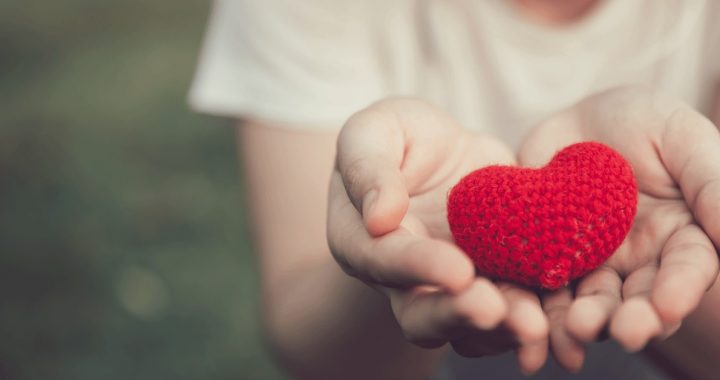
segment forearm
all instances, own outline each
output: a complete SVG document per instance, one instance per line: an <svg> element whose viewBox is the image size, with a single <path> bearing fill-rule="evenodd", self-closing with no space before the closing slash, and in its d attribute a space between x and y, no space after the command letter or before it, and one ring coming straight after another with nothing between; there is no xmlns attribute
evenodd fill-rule
<svg viewBox="0 0 720 380"><path fill-rule="evenodd" d="M407 343L401 334L385 297L342 272L326 247L326 209L328 197L328 181L334 164L336 132L310 132L292 128L284 128L255 121L247 121L238 126L238 146L248 189L248 203L259 256L266 330L273 349L295 378L314 379L381 379L422 378L433 369L443 352L420 349Z"/></svg>
<svg viewBox="0 0 720 380"><path fill-rule="evenodd" d="M283 291L264 295L265 302L266 326L273 349L288 369L299 378L314 379L425 379L437 366L444 353L443 349L429 350L419 348L408 343L404 338L392 314L388 301L384 296L342 272L328 253L327 260L317 260L284 276L280 287Z"/></svg>

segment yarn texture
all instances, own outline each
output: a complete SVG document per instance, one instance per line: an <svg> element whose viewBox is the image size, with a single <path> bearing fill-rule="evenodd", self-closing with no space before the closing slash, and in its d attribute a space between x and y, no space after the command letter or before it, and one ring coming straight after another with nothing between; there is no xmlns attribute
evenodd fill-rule
<svg viewBox="0 0 720 380"><path fill-rule="evenodd" d="M568 146L557 153L546 166L536 169L505 166L490 166L474 171L463 178L450 190L447 207L449 225L456 244L466 252L481 273L492 278L506 280L533 287L557 289L595 269L609 258L621 244L630 230L636 213L638 196L637 187L631 166L620 154L607 146L596 142L584 142Z"/></svg>

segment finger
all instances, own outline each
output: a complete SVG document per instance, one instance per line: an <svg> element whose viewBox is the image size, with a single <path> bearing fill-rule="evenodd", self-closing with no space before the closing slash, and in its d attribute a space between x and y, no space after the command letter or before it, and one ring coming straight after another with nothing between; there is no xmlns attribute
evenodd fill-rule
<svg viewBox="0 0 720 380"><path fill-rule="evenodd" d="M649 301L649 297L657 272L657 266L653 263L642 267L631 273L626 279L622 287L624 301L612 318L610 325L610 335L629 351L633 352L642 349L652 337L659 335L663 332L663 326L656 312Z"/></svg>
<svg viewBox="0 0 720 380"><path fill-rule="evenodd" d="M690 224L677 231L669 238L662 252L660 265L651 294L651 301L663 322L668 325L676 325L698 306L703 295L712 285L716 280L718 272L718 258L712 243L704 232L696 225Z"/></svg>
<svg viewBox="0 0 720 380"><path fill-rule="evenodd" d="M654 262L641 267L632 272L624 281L622 288L623 299L627 300L631 298L638 297L648 298L653 285L654 280L655 280L658 268Z"/></svg>
<svg viewBox="0 0 720 380"><path fill-rule="evenodd" d="M543 299L543 308L548 317L550 325L550 346L554 356L559 364L567 370L574 373L578 372L582 367L585 356L585 346L568 333L565 327L565 320L572 301L572 294L569 289L564 288L546 295Z"/></svg>
<svg viewBox="0 0 720 380"><path fill-rule="evenodd" d="M527 374L534 373L544 365L548 354L548 323L537 295L527 289L508 283L504 283L499 286L508 304L509 310L506 325L517 338L519 345L516 351L519 365L522 371Z"/></svg>
<svg viewBox="0 0 720 380"><path fill-rule="evenodd" d="M642 349L652 337L662 334L663 330L662 323L647 298L637 297L625 301L618 309L616 313L613 317L610 324L610 335L624 347L628 352L636 352Z"/></svg>
<svg viewBox="0 0 720 380"><path fill-rule="evenodd" d="M507 311L507 306L498 289L489 280L482 278L477 278L470 287L461 293L454 295L435 289L420 288L410 291L395 289L389 290L391 303L395 315L407 339L412 342L424 347L437 347L469 330L486 330L494 328L505 318Z"/></svg>
<svg viewBox="0 0 720 380"><path fill-rule="evenodd" d="M509 312L506 324L516 335L520 342L535 342L547 339L548 329L548 323L537 295L525 288L509 283L503 283L497 284L500 290L507 301L509 309Z"/></svg>
<svg viewBox="0 0 720 380"><path fill-rule="evenodd" d="M358 213L350 202L344 190L338 174L334 173L332 177L328 213L328 243L335 259L346 273L368 282L394 287L408 287L418 285L434 285L455 292L462 290L471 284L475 275L475 269L469 258L456 246L444 241L421 237L401 228L378 238L374 238L368 234Z"/></svg>
<svg viewBox="0 0 720 380"><path fill-rule="evenodd" d="M602 266L588 275L579 282L576 291L575 300L571 305L567 315L566 324L566 329L572 336L580 341L587 343L594 341L607 324L612 314L621 303L621 294L622 280L616 271L606 266Z"/></svg>
<svg viewBox="0 0 720 380"><path fill-rule="evenodd" d="M394 114L376 104L355 114L347 121L338 137L336 167L342 178L343 184L352 203L362 215L366 227L372 235L380 235L397 228L408 208L408 195L400 168L404 158L405 144L403 131Z"/></svg>
<svg viewBox="0 0 720 380"><path fill-rule="evenodd" d="M702 115L688 107L684 107L674 112L665 125L665 131L660 141L660 155L669 173L680 186L684 197L700 224L713 242L716 248L720 248L720 195L720 134L715 126Z"/></svg>
<svg viewBox="0 0 720 380"><path fill-rule="evenodd" d="M521 371L526 375L530 375L535 373L541 369L547 361L548 353L548 339L543 339L545 340L528 343L521 343L516 350L517 359Z"/></svg>

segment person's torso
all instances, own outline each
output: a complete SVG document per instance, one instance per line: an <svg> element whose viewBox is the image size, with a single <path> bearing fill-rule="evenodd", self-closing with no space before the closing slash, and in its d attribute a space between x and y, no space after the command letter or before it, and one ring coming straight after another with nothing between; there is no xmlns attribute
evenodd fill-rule
<svg viewBox="0 0 720 380"><path fill-rule="evenodd" d="M705 1L608 0L600 4L586 19L566 27L551 27L534 24L519 14L504 0L400 0L374 20L374 30L388 95L410 95L422 97L450 111L466 128L492 133L515 147L536 123L590 95L613 87L636 84L652 86L685 101L703 112L709 111L718 79L718 49L713 47L710 12L717 12L720 7ZM532 379L666 379L665 375L640 355L629 355L613 342L592 344L582 373L573 376L551 361ZM526 379L519 370L512 352L499 357L470 359L451 354L436 378L450 380L470 378L499 379Z"/></svg>
<svg viewBox="0 0 720 380"><path fill-rule="evenodd" d="M701 1L634 0L630 1L606 0L582 20L569 26L553 27L536 24L519 13L505 0L399 0L391 6L385 1L383 11L378 10L372 26L375 35L388 94L421 96L447 109L467 128L493 133L515 147L534 124L589 95L612 87L634 84L650 85L685 101L702 111L707 111L717 82L719 50L710 39L714 25L710 13L719 11L716 3Z"/></svg>

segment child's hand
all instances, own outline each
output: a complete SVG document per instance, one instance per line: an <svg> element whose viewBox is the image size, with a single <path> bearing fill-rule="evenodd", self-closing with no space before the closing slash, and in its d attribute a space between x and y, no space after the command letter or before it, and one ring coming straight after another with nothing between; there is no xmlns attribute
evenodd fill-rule
<svg viewBox="0 0 720 380"><path fill-rule="evenodd" d="M447 191L464 175L477 168L491 164L512 164L514 160L511 151L495 140L470 134L462 129L447 115L423 102L407 99L391 99L375 104L352 117L343 128L338 140L336 168L331 179L328 219L328 240L333 255L346 272L383 292L389 297L395 317L408 340L423 347L438 347L448 342L463 356L480 356L517 348L521 368L527 372L535 371L544 364L547 354L547 322L535 293L507 284L496 285L484 278L477 278L472 263L460 249L453 244L446 216Z"/></svg>
<svg viewBox="0 0 720 380"><path fill-rule="evenodd" d="M574 294L568 288L546 296L542 302L551 324L551 346L557 359L569 369L578 369L582 364L584 353L583 343L593 341L609 323L609 334L630 351L640 350L651 338L667 336L676 330L684 318L697 307L703 294L714 282L719 271L716 247L720 247L720 134L711 122L684 104L647 90L632 87L606 92L590 98L542 124L529 135L519 154L522 165L543 165L559 149L574 142L592 140L604 143L619 151L633 165L639 188L638 212L632 229L622 246L602 267L579 281Z"/></svg>

